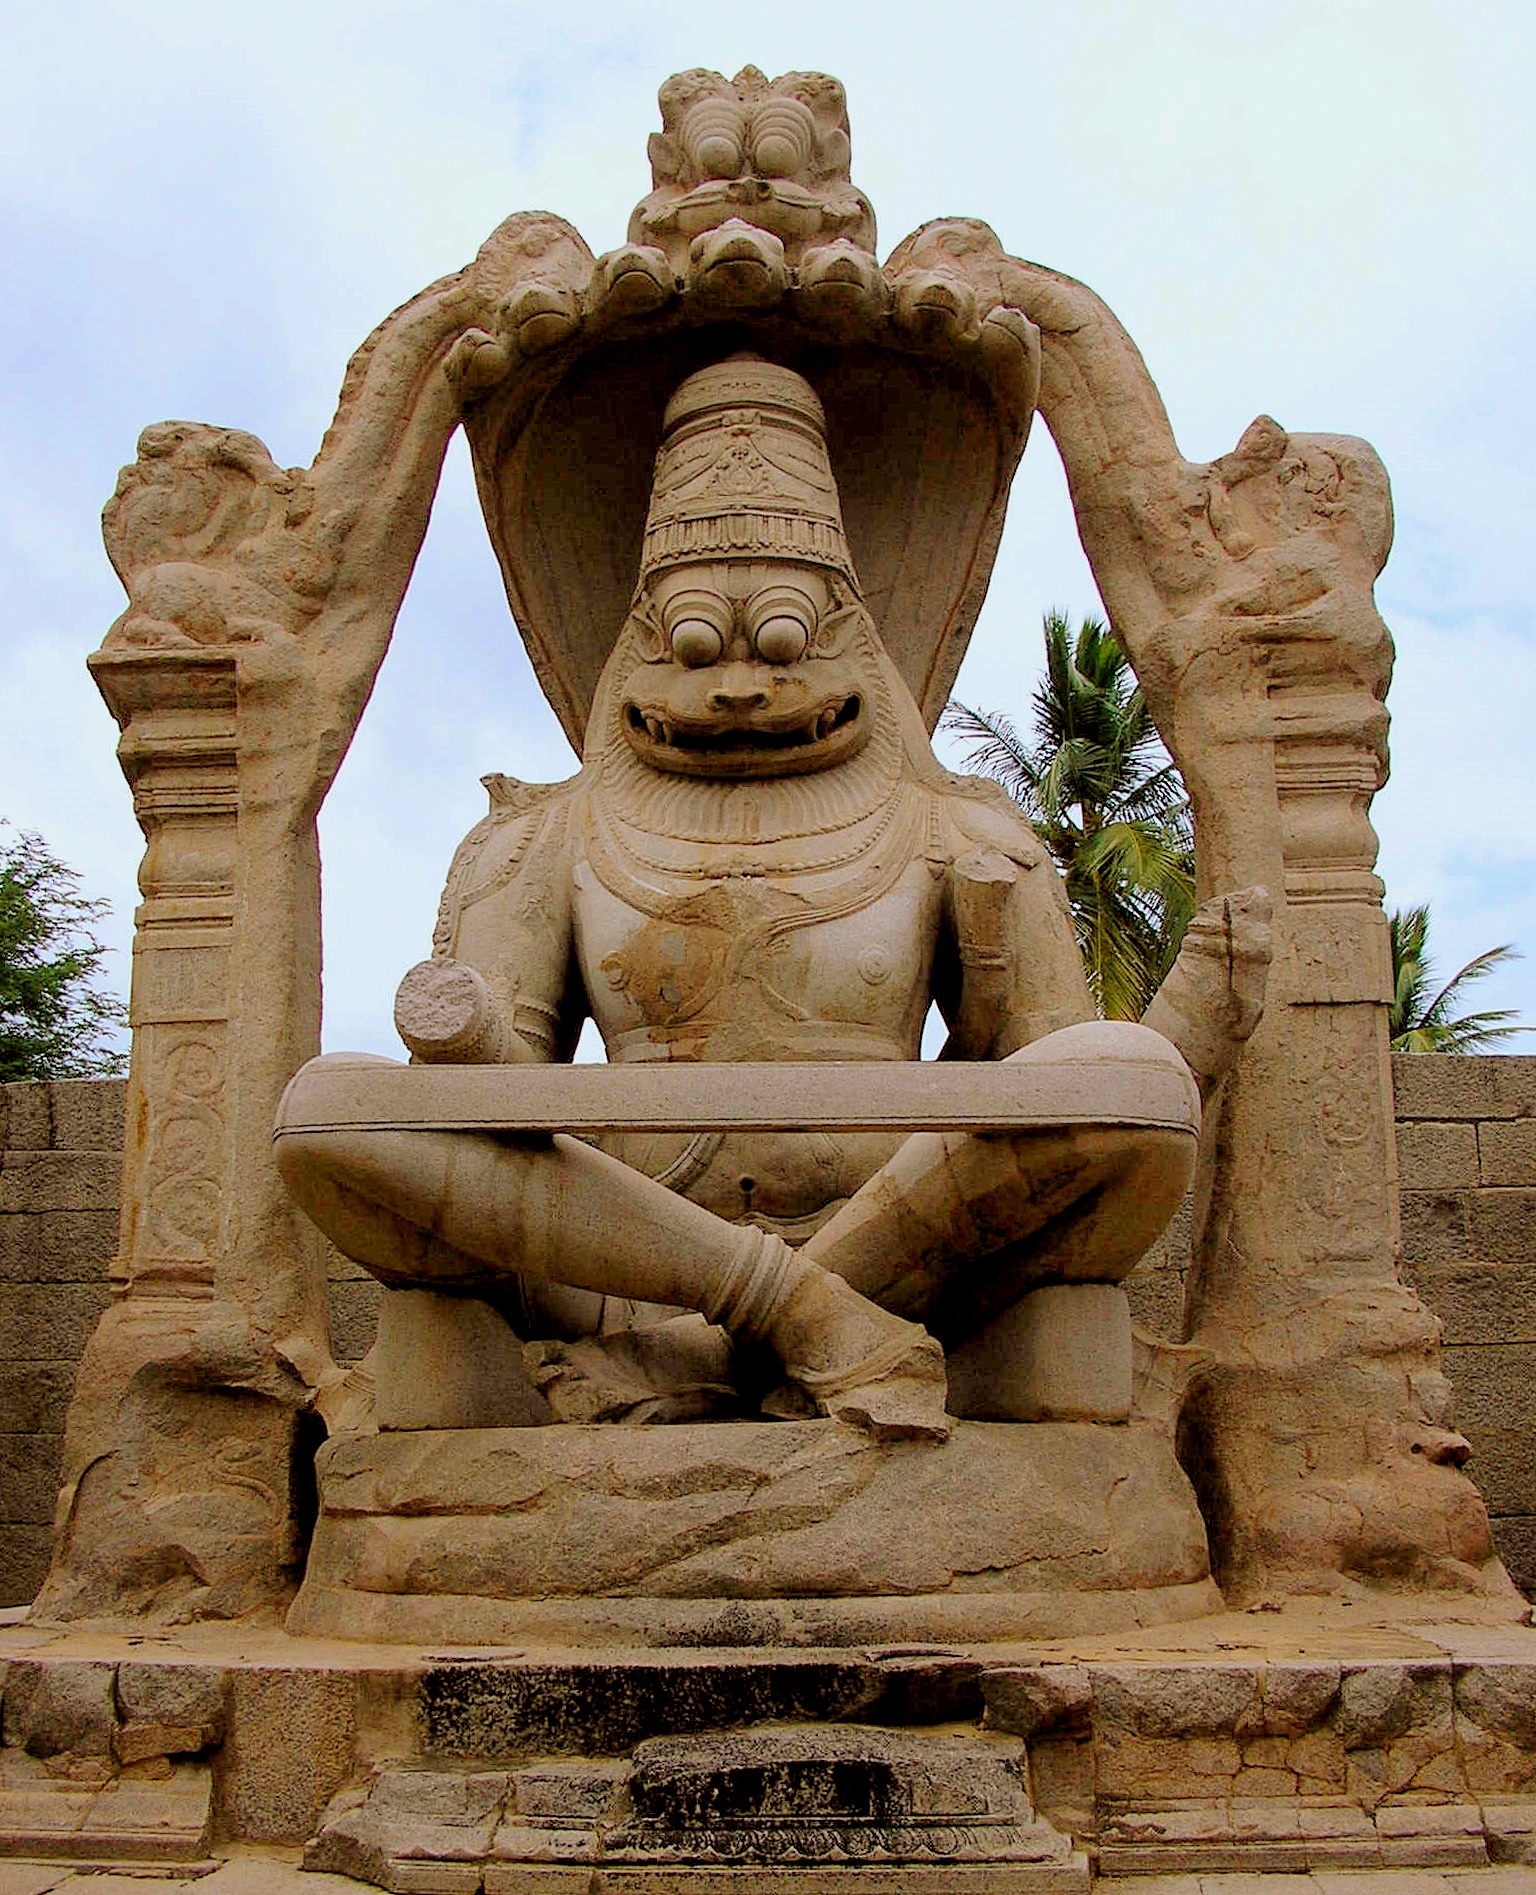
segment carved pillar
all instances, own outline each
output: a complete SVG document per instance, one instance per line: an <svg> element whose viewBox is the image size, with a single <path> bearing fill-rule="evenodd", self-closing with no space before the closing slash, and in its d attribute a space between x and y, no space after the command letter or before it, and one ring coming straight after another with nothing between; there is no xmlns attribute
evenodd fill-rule
<svg viewBox="0 0 1536 1895"><path fill-rule="evenodd" d="M267 1154L269 1125L285 1078L318 1044L318 888L314 847L272 849L261 746L242 742L241 655L228 648L97 652L90 667L123 732L118 752L146 841L133 952L130 1064L119 1255L113 1267L113 1305L90 1343L70 1416L54 1568L38 1606L41 1616L142 1609L192 1616L227 1616L282 1595L296 1558L289 1492L297 1412L310 1393L290 1363L321 1364L328 1354L316 1239L288 1205Z"/></svg>
<svg viewBox="0 0 1536 1895"><path fill-rule="evenodd" d="M1373 871L1378 846L1368 809L1384 773L1376 754L1363 742L1349 743L1329 731L1287 729L1283 720L1276 749L1276 775L1283 854L1288 958L1284 978L1292 1062L1303 1089L1300 1118L1312 1145L1311 1188L1292 1208L1304 1221L1303 1252L1323 1266L1338 1264L1395 1282L1398 1230L1397 1171L1387 1010L1392 997L1390 942L1382 901L1385 888Z"/></svg>
<svg viewBox="0 0 1536 1895"><path fill-rule="evenodd" d="M309 469L280 469L251 434L175 421L147 428L103 515L104 542L129 598L90 666L123 732L119 752L146 838L131 995L134 1028L117 1295L88 1347L70 1409L52 1569L36 1609L39 1617L131 1616L183 1620L282 1605L301 1551L291 1497L307 1479L300 1411L321 1407L342 1378L329 1353L319 1237L284 1194L271 1159L271 1126L283 1085L320 1044L320 895L316 816L368 700L426 529L446 447L461 417L456 382L444 367L468 331L471 355L487 338L474 324L501 305L518 270L537 270L553 220L517 217L500 229L475 264L432 285L380 325L350 361L334 421Z"/></svg>
<svg viewBox="0 0 1536 1895"><path fill-rule="evenodd" d="M1386 1011L1391 994L1390 954L1369 804L1384 771L1376 750L1328 728L1333 701L1319 714L1279 713L1274 742L1252 752L1257 776L1272 773L1276 853L1276 949L1263 1024L1223 1099L1221 1152L1233 1180L1221 1197L1220 1240L1206 1245L1191 1312L1202 1330L1247 1328L1348 1279L1394 1284L1397 1240L1396 1165Z"/></svg>
<svg viewBox="0 0 1536 1895"><path fill-rule="evenodd" d="M1244 746L1252 782L1272 781L1271 821L1251 836L1249 870L1279 858L1276 953L1264 1020L1220 1099L1202 1156L1202 1201L1189 1300L1190 1338L1202 1363L1185 1410L1182 1449L1200 1488L1224 1587L1236 1603L1273 1588L1326 1589L1343 1581L1430 1583L1513 1597L1494 1557L1484 1504L1458 1468L1466 1446L1450 1429L1450 1388L1439 1368L1439 1323L1398 1280L1397 1169L1387 1019L1391 990L1390 952L1369 805L1383 777L1384 708L1341 675L1334 691L1270 694L1271 741Z"/></svg>
<svg viewBox="0 0 1536 1895"><path fill-rule="evenodd" d="M1369 801L1383 779L1391 645L1372 593L1393 538L1389 481L1373 449L1351 436L1291 434L1263 415L1214 463L1182 458L1160 397L1131 339L1092 290L1039 266L991 257L970 237L979 279L987 272L1042 328L1041 408L1064 459L1080 533L1103 598L1194 804L1200 897L1259 884L1273 892L1275 955L1263 1020L1208 1110L1196 1195L1196 1252L1187 1301L1181 1452L1197 1481L1222 1584L1236 1600L1271 1589L1317 1591L1383 1580L1475 1591L1516 1603L1493 1553L1486 1509L1459 1465L1467 1446L1450 1428L1450 1388L1439 1368L1439 1323L1397 1279L1397 1176L1386 1023L1391 976Z"/></svg>
<svg viewBox="0 0 1536 1895"><path fill-rule="evenodd" d="M226 1092L238 814L235 659L232 653L97 655L92 671L123 731L118 753L147 843L138 878L144 899L136 915L130 1011L134 1034L129 1084L117 1290L120 1294L212 1296L230 1168Z"/></svg>

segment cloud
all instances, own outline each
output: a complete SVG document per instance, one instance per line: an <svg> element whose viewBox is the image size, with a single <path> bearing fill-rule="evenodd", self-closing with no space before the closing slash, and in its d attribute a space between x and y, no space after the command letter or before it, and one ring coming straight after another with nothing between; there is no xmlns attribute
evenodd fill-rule
<svg viewBox="0 0 1536 1895"><path fill-rule="evenodd" d="M273 0L255 12L180 0L80 0L10 21L0 144L0 199L12 288L0 309L0 564L8 611L0 645L0 812L39 829L130 922L138 836L111 755L112 728L82 667L122 600L100 548L96 514L143 424L173 415L249 427L286 463L308 462L329 419L346 356L389 308L467 257L509 211L553 208L606 249L648 184L644 152L658 81L685 66L832 69L849 86L856 176L877 205L885 250L924 218L958 211L988 218L1009 246L1095 283L1138 339L1190 455L1217 454L1263 409L1293 428L1357 432L1375 440L1395 478L1400 535L1380 595L1401 640L1394 781L1378 807L1392 895L1430 892L1445 959L1512 937L1536 946L1520 808L1530 808L1529 696L1536 603L1527 550L1536 272L1530 244L1533 123L1524 95L1536 20L1527 6L1423 0L1297 0L1234 10L1226 0L1089 0L1069 10L973 5L936 25L931 7L857 0L815 14L706 14L675 0L554 10L522 0L465 0L451 9L376 0ZM560 775L569 758L511 628L462 457L454 458L393 653L325 814L328 1039L389 1046L388 998L401 967L423 949L451 847L480 810L479 774ZM1049 439L1039 429L1016 492L995 584L960 684L974 702L1022 711L1030 696L1042 609L1096 606ZM1536 1021L1536 975L1526 962L1507 989Z"/></svg>

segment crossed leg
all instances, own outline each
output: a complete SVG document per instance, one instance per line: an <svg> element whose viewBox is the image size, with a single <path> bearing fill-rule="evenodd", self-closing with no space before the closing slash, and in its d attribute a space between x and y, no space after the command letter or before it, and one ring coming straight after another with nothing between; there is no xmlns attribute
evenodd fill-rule
<svg viewBox="0 0 1536 1895"><path fill-rule="evenodd" d="M1053 1126L1000 1135L917 1132L805 1245L799 1254L837 1273L870 1299L927 1327L947 1351L953 1413L1000 1418L1021 1412L1016 1386L1020 1355L1028 1346L1032 1292L1054 1286L1095 1286L1089 1294L1050 1299L1058 1340L1065 1308L1075 1304L1084 1323L1120 1322L1127 1353L1130 1334L1123 1296L1106 1297L1101 1286L1117 1284L1166 1228L1191 1180L1201 1120L1195 1084L1177 1050L1158 1033L1128 1022L1091 1022L1058 1030L1010 1056L1016 1063L1091 1064L1104 1075L1106 1098L1118 1098L1123 1123ZM1159 1071L1173 1074L1185 1088L1187 1116L1183 1125L1136 1123L1137 1077ZM1091 1350L1092 1338L1073 1337L1079 1349Z"/></svg>
<svg viewBox="0 0 1536 1895"><path fill-rule="evenodd" d="M1064 1029L1013 1055L1016 1060L1090 1065L1103 1074L1111 1124L1053 1126L994 1136L916 1133L799 1252L755 1226L733 1224L574 1137L401 1130L302 1130L304 1073L286 1095L277 1126L278 1165L295 1199L338 1246L387 1284L490 1293L521 1280L698 1311L742 1342L767 1345L817 1408L886 1435L944 1436L943 1344L955 1354L968 1413L1010 1412L991 1364L1011 1346L1009 1325L1022 1297L1045 1283L1116 1283L1167 1224L1188 1182L1200 1116L1193 1085L1175 1048L1147 1028L1104 1022ZM1150 1068L1176 1069L1187 1083L1187 1123L1136 1123L1136 1078Z"/></svg>
<svg viewBox="0 0 1536 1895"><path fill-rule="evenodd" d="M769 1232L730 1223L577 1139L431 1131L301 1131L304 1073L285 1096L276 1128L277 1163L292 1196L339 1248L389 1285L483 1292L520 1278L699 1311L738 1340L768 1346L821 1412L845 1418L881 1436L945 1437L943 1352L921 1327L883 1310Z"/></svg>

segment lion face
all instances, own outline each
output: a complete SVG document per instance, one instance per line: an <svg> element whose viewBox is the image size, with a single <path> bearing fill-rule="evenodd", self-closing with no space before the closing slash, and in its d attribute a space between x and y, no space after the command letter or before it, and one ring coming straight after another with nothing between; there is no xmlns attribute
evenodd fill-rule
<svg viewBox="0 0 1536 1895"><path fill-rule="evenodd" d="M623 736L639 759L654 769L688 776L734 779L806 774L832 767L858 754L872 735L878 680L870 676L861 641L848 636L863 610L838 574L783 559L679 564L656 575L636 606L642 657L622 687L620 720Z"/></svg>

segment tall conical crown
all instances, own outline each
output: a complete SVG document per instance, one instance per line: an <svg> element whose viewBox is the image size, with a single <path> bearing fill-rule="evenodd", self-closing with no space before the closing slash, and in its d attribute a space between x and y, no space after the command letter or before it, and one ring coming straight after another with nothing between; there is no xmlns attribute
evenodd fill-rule
<svg viewBox="0 0 1536 1895"><path fill-rule="evenodd" d="M666 405L645 532L640 578L662 568L695 559L785 558L832 567L857 584L827 450L825 416L820 399L802 375L754 356L740 355L687 376Z"/></svg>

